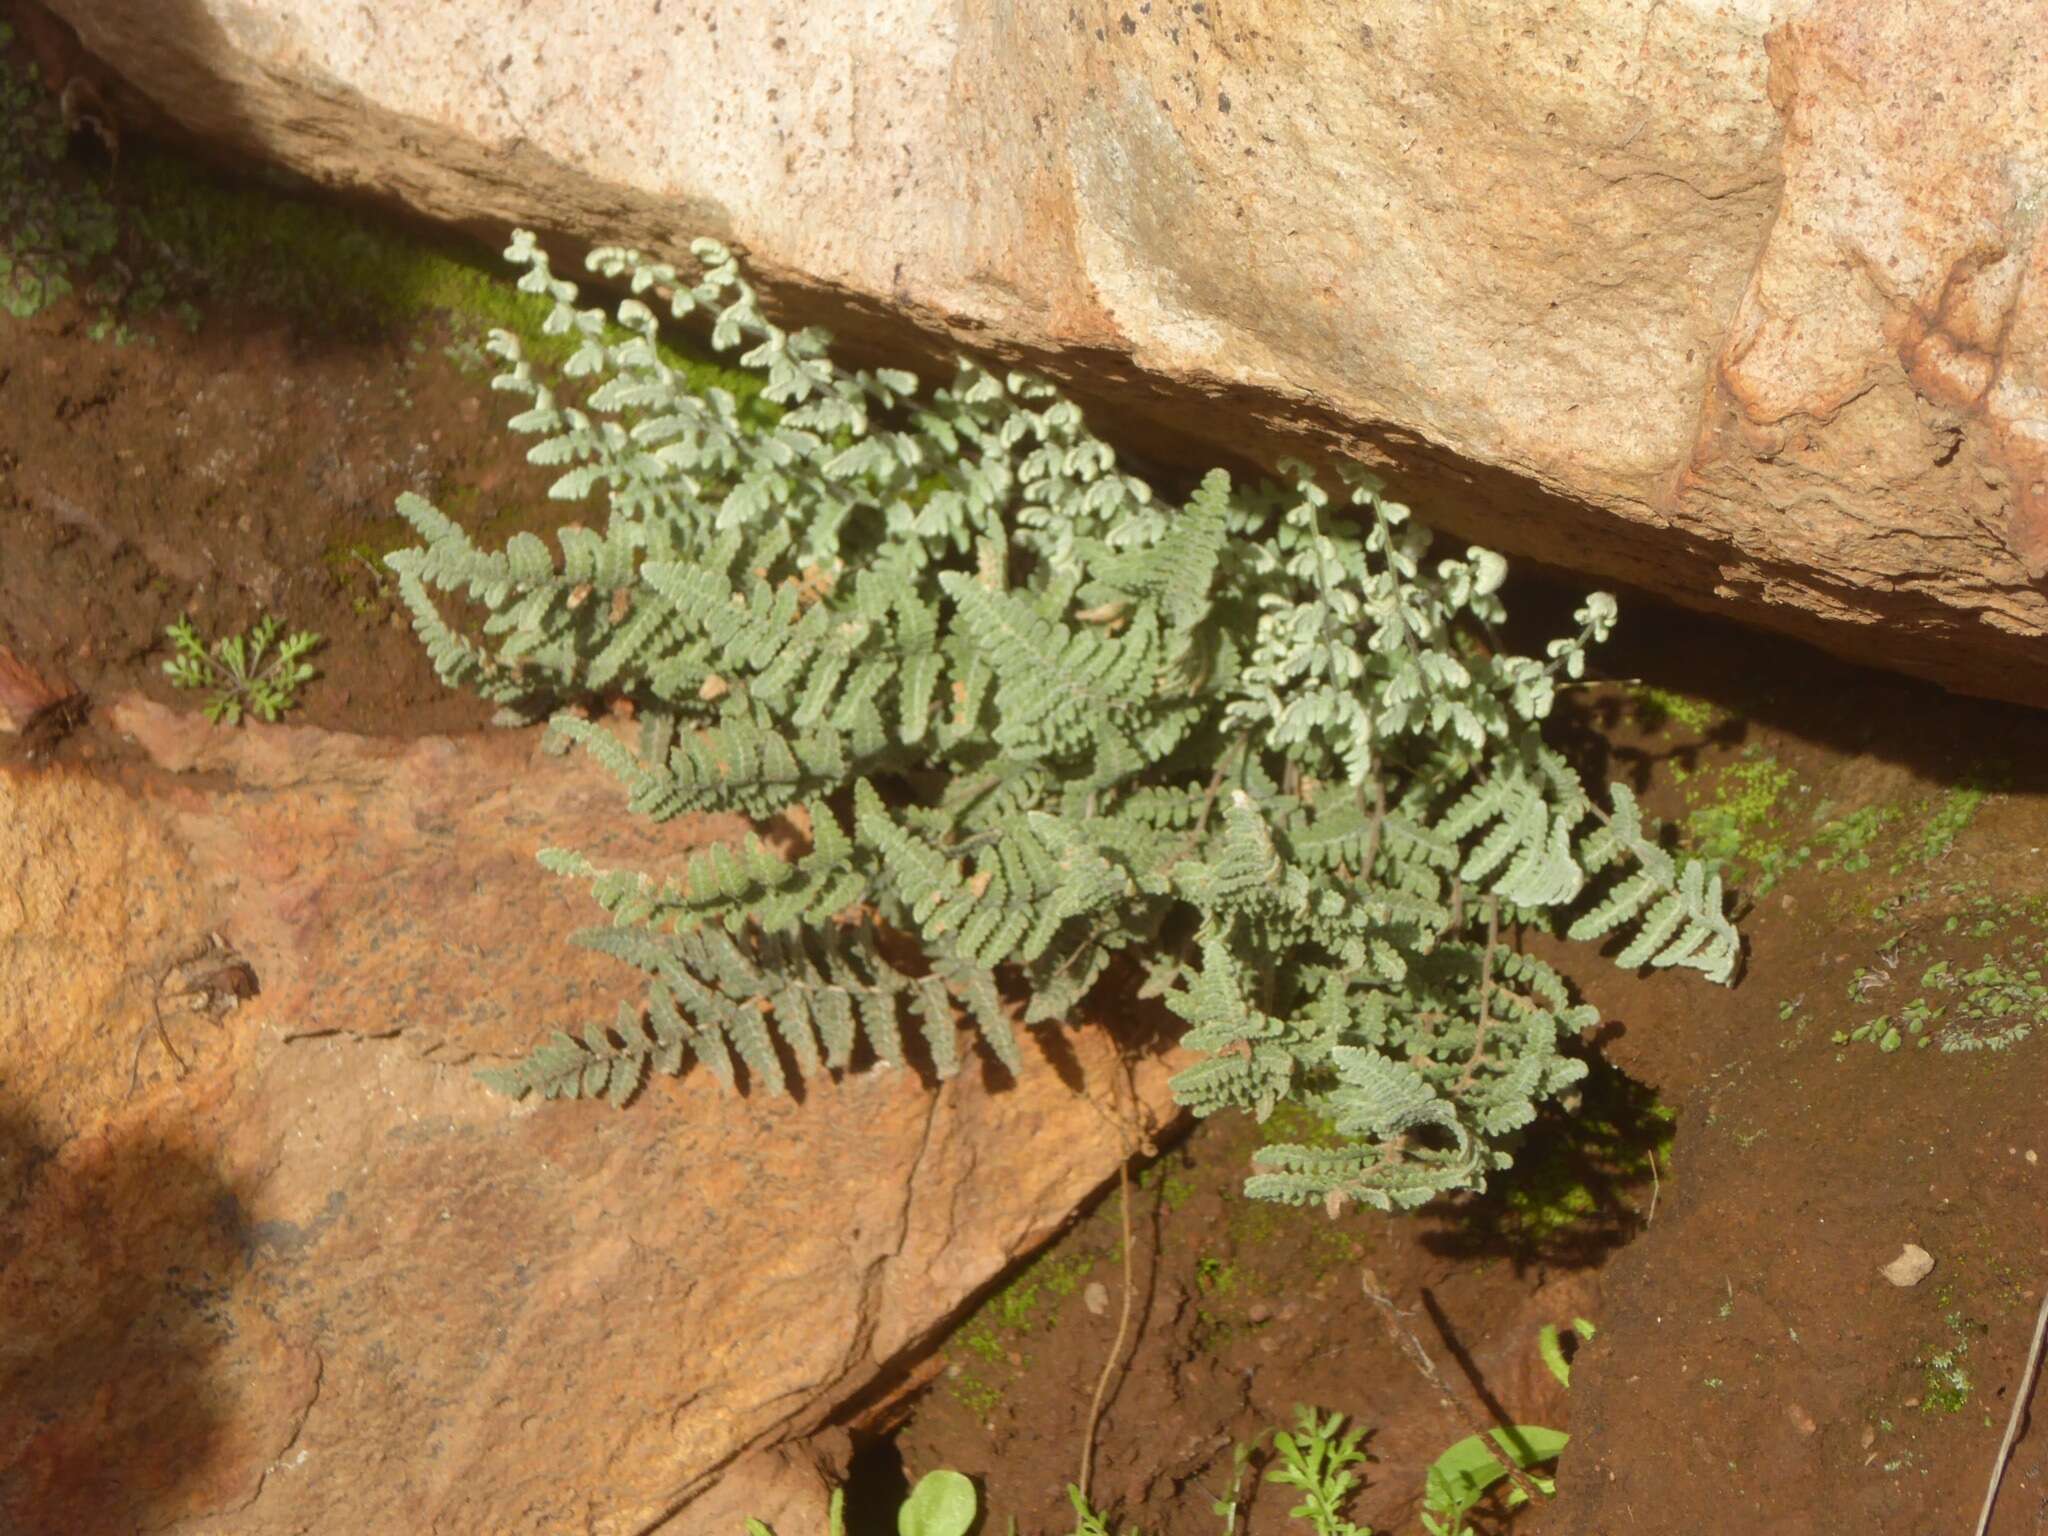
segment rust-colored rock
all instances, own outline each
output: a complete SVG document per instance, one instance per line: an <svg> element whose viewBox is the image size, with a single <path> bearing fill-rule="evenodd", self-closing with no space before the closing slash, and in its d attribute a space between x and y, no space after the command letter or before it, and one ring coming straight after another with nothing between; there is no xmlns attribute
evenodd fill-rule
<svg viewBox="0 0 2048 1536"><path fill-rule="evenodd" d="M67 684L50 682L5 646L0 644L0 733L19 735L46 734L61 725L62 718L76 709L79 702L76 691Z"/></svg>
<svg viewBox="0 0 2048 1536"><path fill-rule="evenodd" d="M623 819L616 787L587 763L537 754L534 733L380 743L284 726L227 731L131 698L110 713L162 765L130 788L76 776L0 776L0 1151L13 1197L0 1218L0 1529L96 1532L170 1527L218 1536L304 1531L642 1532L731 1477L793 1530L818 1527L835 1448L793 1447L1113 1173L1120 1151L1113 1117L1166 1114L1165 1063L1124 1068L1100 1031L1042 1032L1020 1081L979 1069L937 1089L905 1070L810 1084L801 1103L724 1094L704 1072L656 1081L637 1107L514 1104L481 1090L469 1070L638 993L630 970L563 942L595 909L531 861L552 840L659 863L728 828L714 821L654 828ZM257 992L192 1009L176 966L215 933L255 976Z"/></svg>
<svg viewBox="0 0 2048 1536"><path fill-rule="evenodd" d="M50 0L94 52L188 130L445 219L633 241L671 254L699 231L733 239L779 296L890 352L964 343L1047 369L1108 415L1191 452L1307 450L1375 461L1446 527L1593 578L1617 579L1971 691L2048 702L2048 239L2048 15L2037 0L1932 7L1895 0L1577 3L1546 11L1539 26L1509 0L1382 12L1256 0L1002 7L938 0L689 8L646 0L441 0L336 9L324 0Z"/></svg>

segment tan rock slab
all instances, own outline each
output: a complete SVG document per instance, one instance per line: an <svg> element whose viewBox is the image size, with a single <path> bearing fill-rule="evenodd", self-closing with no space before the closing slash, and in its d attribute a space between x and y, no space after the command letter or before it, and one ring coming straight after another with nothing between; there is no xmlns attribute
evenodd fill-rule
<svg viewBox="0 0 2048 1536"><path fill-rule="evenodd" d="M291 1531L630 1532L677 1513L751 1453L746 1486L786 1510L820 1503L831 1457L792 1447L1115 1173L1119 1114L1153 1122L1168 1112L1167 1062L1123 1064L1099 1029L1034 1032L1022 1080L977 1067L939 1088L904 1070L809 1084L801 1102L724 1094L705 1072L655 1081L636 1106L515 1104L481 1090L470 1069L638 995L634 972L564 942L596 909L532 858L555 840L658 865L721 824L634 824L602 771L535 751L536 734L376 742L285 726L225 731L131 698L111 714L160 764L125 785L73 776L0 776L1 1152L18 1194L0 1216L0 1527L58 1530L179 1529L224 1536ZM217 1018L157 997L169 962L211 932L246 960L260 992ZM189 1073L180 1076L155 1029L157 1010Z"/></svg>

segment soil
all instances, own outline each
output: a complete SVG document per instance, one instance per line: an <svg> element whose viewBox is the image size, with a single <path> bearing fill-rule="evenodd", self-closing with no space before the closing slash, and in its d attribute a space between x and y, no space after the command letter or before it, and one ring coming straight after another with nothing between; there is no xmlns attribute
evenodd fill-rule
<svg viewBox="0 0 2048 1536"><path fill-rule="evenodd" d="M2048 723L2035 713L1963 700L1691 617L1624 602L1629 632L1603 659L1634 682L1588 689L1558 729L1582 765L1630 783L1695 846L1726 857L1747 946L1743 974L1725 991L1669 974L1640 979L1560 951L1605 1019L1587 1046L1602 1064L1577 1115L1548 1116L1496 1192L1405 1217L1264 1210L1230 1194L1255 1137L1245 1125L1204 1125L1166 1161L1163 1181L1136 1202L1138 1328L1102 1413L1094 1502L1151 1536L1217 1533L1235 1448L1310 1403L1368 1426L1366 1484L1349 1514L1378 1530L1409 1530L1427 1462L1480 1416L1570 1428L1554 1501L1480 1523L1525 1534L1959 1529L1980 1507L2048 1280L2048 890L2042 882ZM906 1477L946 1464L982 1475L991 1506L1029 1531L1067 1531L1078 1434L1114 1329L1071 1291L1015 1328L1016 1300L1000 1293L944 1348L935 1386L889 1432ZM2035 1430L2019 1438L1990 1530L2004 1536L2048 1530L2048 1445ZM1112 1214L1098 1208L1032 1272L1120 1288ZM1458 1400L1450 1409L1396 1348L1359 1289L1366 1268L1404 1305ZM1535 1331L1584 1314L1599 1325L1563 1394L1536 1365ZM1288 1491L1261 1486L1236 1530L1287 1531ZM1899 1288L1879 1273L1910 1242L1935 1257L1927 1279ZM1653 1184L1648 1152L1668 1136Z"/></svg>
<svg viewBox="0 0 2048 1536"><path fill-rule="evenodd" d="M1981 1501L2048 1276L2048 1023L2044 969L2047 723L2037 713L1973 703L1624 596L1624 638L1603 657L1612 680L1574 694L1557 732L1587 772L1625 780L1695 848L1724 859L1749 951L1737 986L1625 975L1580 949L1569 966L1606 1021L1584 1044L1599 1066L1575 1114L1553 1110L1494 1191L1405 1217L1254 1206L1235 1193L1260 1128L1219 1120L1141 1164L1129 1201L1132 1317L1101 1403L1090 1485L1096 1503L1150 1536L1222 1531L1236 1445L1255 1445L1236 1531L1293 1531L1265 1431L1292 1425L1297 1403L1344 1414L1368 1433L1354 1521L1410 1531L1427 1462L1478 1424L1533 1421L1571 1429L1554 1499L1480 1524L1520 1532L1958 1530ZM306 247L266 237L232 282L187 250L152 311L86 285L27 318L0 317L0 646L97 702L131 689L198 707L163 676L166 624L187 613L208 637L238 631L266 612L323 636L295 721L331 729L405 735L481 728L486 708L439 686L376 559L405 538L391 505L409 489L490 530L566 520L502 423L477 341L489 315L425 301L362 312L315 283L255 280L264 251L289 265ZM1065 1532L1093 1398L1119 1331L1125 1242L1114 1192L869 1401L847 1407L864 1449L853 1478L856 1529L894 1529L885 1512L908 1476L949 1465L977 1479L995 1531ZM2019 1441L1991 1530L2001 1536L2048 1530L2048 1435ZM120 766L127 748L90 709L66 731L0 741L0 760ZM147 150L128 145L118 171L75 142L51 174L145 205ZM1537 1359L1538 1328L1594 1320L1567 1393ZM182 185L301 219L306 197L184 170ZM1908 1241L1934 1255L1933 1274L1903 1289L1878 1274ZM1563 590L1522 581L1510 603L1553 629ZM395 250L415 237L362 215L323 212ZM490 253L438 246L430 259L490 269ZM122 225L131 272L155 256L131 223ZM1367 1271L1394 1312L1367 1298Z"/></svg>

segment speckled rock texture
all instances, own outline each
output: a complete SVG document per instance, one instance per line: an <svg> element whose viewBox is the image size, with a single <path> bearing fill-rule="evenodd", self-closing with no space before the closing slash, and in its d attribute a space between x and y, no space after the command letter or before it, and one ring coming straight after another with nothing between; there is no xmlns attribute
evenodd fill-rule
<svg viewBox="0 0 2048 1536"><path fill-rule="evenodd" d="M978 1065L938 1087L908 1069L811 1083L799 1102L725 1093L702 1071L655 1081L635 1106L516 1104L482 1090L470 1070L638 995L631 970L565 942L597 909L532 858L555 840L655 866L730 826L623 822L617 786L587 762L539 755L534 732L391 743L278 726L226 731L130 698L112 716L154 759L125 783L61 774L0 778L0 1357L0 1530L34 1532L620 1533L693 1528L700 1507L736 1532L742 1505L792 1531L822 1529L834 1436L798 1443L939 1329L957 1306L1115 1174L1122 1131L1169 1114L1165 1059L1124 1064L1100 1029L1031 1031L1021 1080ZM196 1010L176 960L212 932L243 956L261 991L220 1016Z"/></svg>
<svg viewBox="0 0 2048 1536"><path fill-rule="evenodd" d="M1512 0L1429 7L1179 0L1002 6L947 0L712 5L665 0L395 0L48 0L90 48L188 131L484 231L516 223L676 253L697 232L735 241L783 302L901 358L964 345L1051 371L1142 444L1189 455L1348 454L1379 465L1442 526L1589 578L1615 579L1970 691L2048 703L2048 111L2048 4L2027 0L1936 6L1893 0L1579 0L1534 11Z"/></svg>

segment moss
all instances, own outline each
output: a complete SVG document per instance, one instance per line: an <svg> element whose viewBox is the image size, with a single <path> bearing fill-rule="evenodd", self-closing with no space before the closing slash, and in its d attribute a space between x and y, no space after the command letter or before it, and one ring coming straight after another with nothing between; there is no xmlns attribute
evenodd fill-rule
<svg viewBox="0 0 2048 1536"><path fill-rule="evenodd" d="M1309 1240L1309 1252L1315 1272L1320 1275L1352 1267L1365 1258L1370 1245L1357 1235L1325 1222L1312 1229Z"/></svg>
<svg viewBox="0 0 2048 1536"><path fill-rule="evenodd" d="M1237 1265L1220 1257L1204 1256L1196 1261L1196 1284L1203 1294L1221 1300L1232 1296L1240 1287L1242 1275Z"/></svg>
<svg viewBox="0 0 2048 1536"><path fill-rule="evenodd" d="M1557 1237L1585 1223L1601 1219L1612 1198L1602 1198L1606 1187L1651 1178L1669 1169L1677 1116L1650 1091L1608 1068L1587 1078L1579 1113L1546 1118L1539 1134L1533 1134L1504 1183L1502 1230L1514 1241L1539 1242Z"/></svg>
<svg viewBox="0 0 2048 1536"><path fill-rule="evenodd" d="M1680 693L1643 685L1633 690L1630 696L1637 722L1644 730L1661 730L1674 723L1693 734L1704 735L1721 723L1721 713L1707 701Z"/></svg>
<svg viewBox="0 0 2048 1536"><path fill-rule="evenodd" d="M480 340L491 329L517 334L528 356L558 367L575 350L573 339L543 333L547 301L517 291L510 269L466 247L418 238L362 221L358 215L296 193L224 179L167 153L144 151L139 155L144 190L134 215L143 233L173 267L208 289L271 304L340 327L405 325L439 313L449 317L454 335L443 351L468 372L496 371ZM762 381L667 338L661 350L663 361L688 377L692 389L724 388L744 405L757 404Z"/></svg>
<svg viewBox="0 0 2048 1536"><path fill-rule="evenodd" d="M1893 873L1902 872L1908 863L1932 864L1947 856L1960 836L1972 823L1988 791L1974 782L1955 789L1937 800L1922 801L1917 809L1922 813L1899 861L1893 865Z"/></svg>
<svg viewBox="0 0 2048 1536"><path fill-rule="evenodd" d="M0 310L26 320L75 292L100 310L90 327L97 338L113 337L121 328L107 301L115 290L107 286L105 267L120 238L116 212L95 180L71 159L71 135L65 130L55 98L42 83L35 67L0 55ZM12 48L14 33L0 22L0 49Z"/></svg>
<svg viewBox="0 0 2048 1536"><path fill-rule="evenodd" d="M1867 869L1872 861L1871 846L1889 829L1902 819L1905 813L1899 806L1865 806L1840 817L1825 820L1813 836L1813 843L1823 850L1816 862L1816 868L1823 871L1838 869L1845 873L1855 873Z"/></svg>
<svg viewBox="0 0 2048 1536"><path fill-rule="evenodd" d="M1001 1389L969 1370L959 1366L947 1371L946 1389L979 1419L988 1420L1002 1401Z"/></svg>
<svg viewBox="0 0 2048 1536"><path fill-rule="evenodd" d="M1969 1353L1972 1336L1984 1332L1984 1325L1967 1318L1960 1309L1952 1308L1943 1316L1951 1337L1943 1348L1929 1352L1917 1362L1921 1369L1923 1386L1920 1396L1920 1408L1923 1413L1957 1414L1966 1406L1973 1392L1973 1382L1963 1362ZM1938 1299L1946 1306L1951 1298L1945 1290Z"/></svg>
<svg viewBox="0 0 2048 1536"><path fill-rule="evenodd" d="M511 331L532 358L558 367L574 350L571 338L542 333L547 301L518 292L506 266L470 246L412 235L387 222L368 221L280 175L261 180L227 177L169 150L143 144L128 146L117 183L111 167L74 152L56 103L33 69L0 56L0 309L26 317L75 291L96 309L88 333L119 342L135 337L130 323L166 311L191 331L202 323L195 299L229 299L238 306L267 305L331 331L377 334L445 315L452 336L442 350L463 371L485 376L497 368L481 341L493 328ZM756 375L722 365L701 349L668 336L660 349L663 362L685 375L692 389L724 388L749 415L773 416ZM0 23L0 50L11 46L12 32Z"/></svg>
<svg viewBox="0 0 2048 1536"><path fill-rule="evenodd" d="M960 1346L991 1365L1005 1365L1018 1353L1016 1345L1025 1337L1050 1325L1057 1302L1074 1293L1104 1255L1092 1252L1050 1253L1035 1261L1006 1286L986 1300L956 1335Z"/></svg>
<svg viewBox="0 0 2048 1536"><path fill-rule="evenodd" d="M1177 1212L1197 1193L1199 1187L1195 1181L1172 1167L1165 1160L1155 1163L1140 1174L1138 1182L1141 1189L1157 1192L1160 1206L1168 1215Z"/></svg>
<svg viewBox="0 0 2048 1536"><path fill-rule="evenodd" d="M1789 793L1805 793L1794 772L1767 755L1746 755L1743 759L1717 771L1697 775L1685 791L1692 808L1686 822L1686 841L1691 851L1751 883L1757 895L1768 891L1784 874L1804 863L1812 850L1788 842L1783 828L1789 813L1780 805Z"/></svg>

